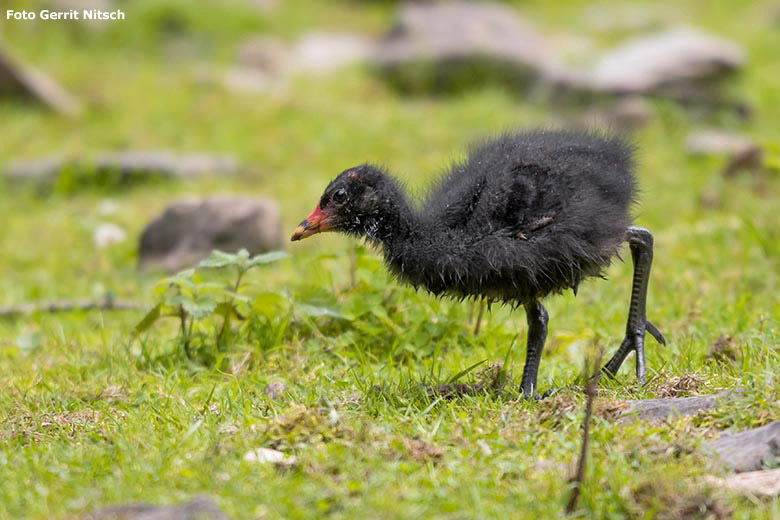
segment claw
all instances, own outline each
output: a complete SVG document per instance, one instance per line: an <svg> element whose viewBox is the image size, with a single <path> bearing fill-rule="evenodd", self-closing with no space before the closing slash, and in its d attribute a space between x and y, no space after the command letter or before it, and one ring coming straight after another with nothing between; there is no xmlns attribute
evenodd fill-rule
<svg viewBox="0 0 780 520"><path fill-rule="evenodd" d="M655 338L658 343L662 345L666 345L666 341L663 335L657 327L652 323L648 320L646 323L646 330Z"/></svg>

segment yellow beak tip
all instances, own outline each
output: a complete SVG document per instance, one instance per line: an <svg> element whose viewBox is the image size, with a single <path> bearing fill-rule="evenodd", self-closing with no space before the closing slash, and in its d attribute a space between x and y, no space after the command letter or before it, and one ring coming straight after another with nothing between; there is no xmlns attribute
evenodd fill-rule
<svg viewBox="0 0 780 520"><path fill-rule="evenodd" d="M307 233L308 229L303 226L298 226L294 231L291 237L291 241L299 241L308 236L312 233Z"/></svg>

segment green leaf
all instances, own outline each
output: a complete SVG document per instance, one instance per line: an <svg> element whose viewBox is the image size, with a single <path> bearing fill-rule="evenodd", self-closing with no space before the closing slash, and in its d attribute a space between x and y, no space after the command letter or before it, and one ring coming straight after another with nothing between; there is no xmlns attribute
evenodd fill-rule
<svg viewBox="0 0 780 520"><path fill-rule="evenodd" d="M227 318L233 316L240 317L236 310L234 305L229 302L219 302L216 306L213 312L217 315Z"/></svg>
<svg viewBox="0 0 780 520"><path fill-rule="evenodd" d="M249 260L249 266L253 267L256 266L263 265L275 262L289 257L290 255L283 251L275 251L264 254L258 255L254 257Z"/></svg>
<svg viewBox="0 0 780 520"><path fill-rule="evenodd" d="M238 293L228 290L222 290L222 294L231 298L237 301L248 304L252 302L252 298L246 295Z"/></svg>
<svg viewBox="0 0 780 520"><path fill-rule="evenodd" d="M198 268L223 268L229 266L238 264L238 255L232 254L217 250L213 250L209 256L198 264Z"/></svg>
<svg viewBox="0 0 780 520"><path fill-rule="evenodd" d="M180 271L173 275L173 278L180 278L191 279L195 271L195 269L193 268L189 268L184 270Z"/></svg>
<svg viewBox="0 0 780 520"><path fill-rule="evenodd" d="M289 303L287 299L277 293L271 292L265 292L254 295L252 302L252 308L255 312L268 317L272 317L284 311L288 307Z"/></svg>
<svg viewBox="0 0 780 520"><path fill-rule="evenodd" d="M207 296L196 300L194 299L184 299L181 304L186 312L194 319L198 320L204 318L213 313L218 303L212 298Z"/></svg>
<svg viewBox="0 0 780 520"><path fill-rule="evenodd" d="M166 306L171 307L177 307L183 304L188 301L192 299L179 293L167 293L164 298L163 302Z"/></svg>
<svg viewBox="0 0 780 520"><path fill-rule="evenodd" d="M250 258L249 252L245 249L241 249L236 256L236 262L238 266L242 271L247 269L249 266L249 256Z"/></svg>
<svg viewBox="0 0 780 520"><path fill-rule="evenodd" d="M168 284L172 284L180 286L192 287L195 285L192 279L195 272L195 269L187 269L177 273L170 277L164 279L162 283Z"/></svg>
<svg viewBox="0 0 780 520"><path fill-rule="evenodd" d="M296 309L305 315L312 317L320 317L325 316L338 319L348 319L340 311L334 308L321 306L317 306L305 304L297 304Z"/></svg>
<svg viewBox="0 0 780 520"><path fill-rule="evenodd" d="M197 284L196 288L200 291L208 290L215 291L224 291L225 287L224 283L212 282L202 282Z"/></svg>
<svg viewBox="0 0 780 520"><path fill-rule="evenodd" d="M158 304L153 307L135 327L134 326L133 335L134 337L139 335L146 331L160 318L161 312L162 304Z"/></svg>

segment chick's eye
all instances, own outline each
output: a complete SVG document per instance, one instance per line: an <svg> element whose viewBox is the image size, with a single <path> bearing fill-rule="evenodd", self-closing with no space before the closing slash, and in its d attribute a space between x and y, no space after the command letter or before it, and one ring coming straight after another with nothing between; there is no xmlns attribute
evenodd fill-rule
<svg viewBox="0 0 780 520"><path fill-rule="evenodd" d="M345 190L343 189L337 189L332 195L332 201L337 204L341 204L345 202L347 198L347 194Z"/></svg>

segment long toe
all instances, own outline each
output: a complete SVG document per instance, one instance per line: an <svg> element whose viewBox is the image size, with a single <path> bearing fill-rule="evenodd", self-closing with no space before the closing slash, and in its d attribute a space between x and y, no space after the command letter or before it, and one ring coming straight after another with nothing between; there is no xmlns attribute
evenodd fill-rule
<svg viewBox="0 0 780 520"><path fill-rule="evenodd" d="M653 337L658 343L662 345L666 345L666 339L657 327L653 323L648 320L646 323L646 329Z"/></svg>

